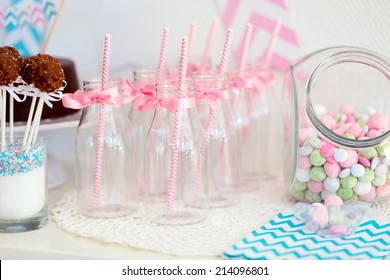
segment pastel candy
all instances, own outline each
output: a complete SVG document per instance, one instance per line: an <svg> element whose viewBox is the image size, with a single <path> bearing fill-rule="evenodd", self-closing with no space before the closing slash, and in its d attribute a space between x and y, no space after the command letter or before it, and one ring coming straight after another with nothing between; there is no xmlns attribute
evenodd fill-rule
<svg viewBox="0 0 390 280"><path fill-rule="evenodd" d="M385 184L383 185L382 185L376 188L376 191L377 197L382 198L383 198L389 195L390 193L390 186L389 184Z"/></svg>
<svg viewBox="0 0 390 280"><path fill-rule="evenodd" d="M315 136L311 137L307 140L305 142L305 146L309 145L310 146L315 149L319 149L321 146L321 142L320 138L316 137L318 136Z"/></svg>
<svg viewBox="0 0 390 280"><path fill-rule="evenodd" d="M322 145L320 149L320 154L325 157L329 157L333 156L335 147L332 145L328 143L326 143Z"/></svg>
<svg viewBox="0 0 390 280"><path fill-rule="evenodd" d="M365 168L365 171L363 175L359 177L359 181L364 182L370 182L374 179L375 175L374 171L369 168Z"/></svg>
<svg viewBox="0 0 390 280"><path fill-rule="evenodd" d="M323 115L320 119L320 120L328 129L333 130L336 126L336 121L332 116L328 115Z"/></svg>
<svg viewBox="0 0 390 280"><path fill-rule="evenodd" d="M350 174L350 168L346 168L342 170L341 170L339 174L339 178L343 179L344 178L348 177Z"/></svg>
<svg viewBox="0 0 390 280"><path fill-rule="evenodd" d="M360 155L364 157L369 160L373 159L373 158L378 156L378 153L376 149L372 147L370 148L363 149L360 151Z"/></svg>
<svg viewBox="0 0 390 280"><path fill-rule="evenodd" d="M377 167L379 163L379 158L377 157L373 157L375 158L372 158L370 166L371 169L373 170Z"/></svg>
<svg viewBox="0 0 390 280"><path fill-rule="evenodd" d="M375 176L373 180L370 182L374 185L379 187L380 186L384 185L386 182L386 176Z"/></svg>
<svg viewBox="0 0 390 280"><path fill-rule="evenodd" d="M334 163L326 162L324 165L324 169L327 176L330 177L338 177L339 174L341 169L340 165L336 162Z"/></svg>
<svg viewBox="0 0 390 280"><path fill-rule="evenodd" d="M310 180L307 184L308 189L312 192L315 193L320 193L323 189L324 191L324 185L323 181L318 181Z"/></svg>
<svg viewBox="0 0 390 280"><path fill-rule="evenodd" d="M325 162L326 161L325 157L321 156L320 151L317 149L310 154L310 161L313 166L322 166Z"/></svg>
<svg viewBox="0 0 390 280"><path fill-rule="evenodd" d="M351 167L351 174L356 177L359 177L364 175L365 171L365 169L363 165L359 164L353 164Z"/></svg>
<svg viewBox="0 0 390 280"><path fill-rule="evenodd" d="M313 150L313 148L309 146L301 146L298 151L298 154L301 156L307 156L311 154Z"/></svg>
<svg viewBox="0 0 390 280"><path fill-rule="evenodd" d="M292 186L292 188L293 188L298 191L306 190L307 188L307 184L303 182L297 181L299 180L294 180L294 182Z"/></svg>
<svg viewBox="0 0 390 280"><path fill-rule="evenodd" d="M355 123L356 121L356 119L351 115L347 115L346 120L345 118L345 123Z"/></svg>
<svg viewBox="0 0 390 280"><path fill-rule="evenodd" d="M328 206L329 224L330 226L335 225L339 225L344 223L345 221L345 215L342 209L338 206L330 206L329 208Z"/></svg>
<svg viewBox="0 0 390 280"><path fill-rule="evenodd" d="M316 104L314 107L314 110L317 116L320 117L321 117L326 114L327 111L325 106L320 104Z"/></svg>
<svg viewBox="0 0 390 280"><path fill-rule="evenodd" d="M336 195L336 193L334 192L329 192L328 190L324 189L321 193L322 200L323 200L325 201L328 197L332 195Z"/></svg>
<svg viewBox="0 0 390 280"><path fill-rule="evenodd" d="M371 202L373 202L375 200L376 196L376 189L373 185L370 190L370 192L368 192L368 193L364 195L360 195L359 198L360 201Z"/></svg>
<svg viewBox="0 0 390 280"><path fill-rule="evenodd" d="M345 168L350 167L358 162L358 153L356 151L352 150L348 150L347 153L348 153L348 157L346 161L340 162L340 166Z"/></svg>
<svg viewBox="0 0 390 280"><path fill-rule="evenodd" d="M327 226L329 222L329 218L328 214L327 207L320 203L313 203L310 209L308 214L312 222L317 226L322 229L326 227Z"/></svg>
<svg viewBox="0 0 390 280"><path fill-rule="evenodd" d="M387 157L382 158L381 163L387 166L390 166L390 156L385 156Z"/></svg>
<svg viewBox="0 0 390 280"><path fill-rule="evenodd" d="M303 182L307 182L309 181L311 177L311 173L310 169L303 169L298 167L296 170L296 177L298 181Z"/></svg>
<svg viewBox="0 0 390 280"><path fill-rule="evenodd" d="M341 136L345 134L345 129L341 127L334 129L333 132Z"/></svg>
<svg viewBox="0 0 390 280"><path fill-rule="evenodd" d="M346 138L355 140L357 138L355 136L349 133L346 133L342 136Z"/></svg>
<svg viewBox="0 0 390 280"><path fill-rule="evenodd" d="M346 226L341 224L336 224L338 225L333 225L329 227L329 232L332 234L341 234L341 235L346 233L347 232L347 228Z"/></svg>
<svg viewBox="0 0 390 280"><path fill-rule="evenodd" d="M355 107L350 104L343 104L340 108L340 110L339 108L340 113L347 115L351 115L355 113Z"/></svg>
<svg viewBox="0 0 390 280"><path fill-rule="evenodd" d="M326 178L326 174L323 167L312 167L310 171L310 178L316 181L322 181Z"/></svg>
<svg viewBox="0 0 390 280"><path fill-rule="evenodd" d="M381 145L376 147L377 153L378 151L379 156L383 157L390 156L390 143L388 142L385 143Z"/></svg>
<svg viewBox="0 0 390 280"><path fill-rule="evenodd" d="M307 156L304 157L300 156L298 158L298 166L303 169L308 169L312 166L310 160L311 159Z"/></svg>
<svg viewBox="0 0 390 280"><path fill-rule="evenodd" d="M356 185L358 180L357 179L357 178L351 175L350 175L346 177L341 179L340 182L342 187L347 188L352 188Z"/></svg>
<svg viewBox="0 0 390 280"><path fill-rule="evenodd" d="M346 131L348 133L352 135L356 138L357 138L362 134L362 130L361 126L357 123L352 123Z"/></svg>
<svg viewBox="0 0 390 280"><path fill-rule="evenodd" d="M300 201L303 201L305 197L306 189L304 190L296 190L295 188L291 188L290 191L290 192L294 198Z"/></svg>
<svg viewBox="0 0 390 280"><path fill-rule="evenodd" d="M370 166L370 161L362 156L359 156L358 159L358 163L362 164L363 166L368 167Z"/></svg>
<svg viewBox="0 0 390 280"><path fill-rule="evenodd" d="M366 134L367 137L371 139L374 138L379 137L382 133L380 131L376 130L369 130Z"/></svg>
<svg viewBox="0 0 390 280"><path fill-rule="evenodd" d="M305 195L305 199L312 203L317 202L321 202L322 199L320 193L313 193L308 190L306 190Z"/></svg>
<svg viewBox="0 0 390 280"><path fill-rule="evenodd" d="M301 128L299 132L299 144L302 145L304 144L307 139L311 136L308 128Z"/></svg>
<svg viewBox="0 0 390 280"><path fill-rule="evenodd" d="M382 128L385 126L386 120L384 116L382 114L378 113L373 113L370 118L367 122L367 126L368 125L370 129L375 129L377 130Z"/></svg>
<svg viewBox="0 0 390 280"><path fill-rule="evenodd" d="M344 201L345 201L349 200L352 196L353 194L353 190L351 189L346 188L342 187L341 187L337 190L336 194Z"/></svg>
<svg viewBox="0 0 390 280"><path fill-rule="evenodd" d="M337 163L337 161L335 160L333 156L329 156L331 157L327 157L326 160L328 162L333 163Z"/></svg>
<svg viewBox="0 0 390 280"><path fill-rule="evenodd" d="M370 182L364 182L358 181L354 187L353 188L354 192L359 196L361 196L366 194L370 192L372 186Z"/></svg>
<svg viewBox="0 0 390 280"><path fill-rule="evenodd" d="M347 160L348 156L348 152L346 150L342 149L335 149L334 152L334 156L333 154L334 159L338 162L343 162Z"/></svg>
<svg viewBox="0 0 390 280"><path fill-rule="evenodd" d="M338 206L343 205L343 200L338 196L334 194L333 194L329 196L324 200L324 204L328 206Z"/></svg>
<svg viewBox="0 0 390 280"><path fill-rule="evenodd" d="M340 185L340 179L336 177L337 178L327 177L324 181L324 188L329 191L331 192L335 192L339 189Z"/></svg>
<svg viewBox="0 0 390 280"><path fill-rule="evenodd" d="M388 168L387 166L383 164L379 164L375 169L375 175L380 176L385 176L387 174Z"/></svg>

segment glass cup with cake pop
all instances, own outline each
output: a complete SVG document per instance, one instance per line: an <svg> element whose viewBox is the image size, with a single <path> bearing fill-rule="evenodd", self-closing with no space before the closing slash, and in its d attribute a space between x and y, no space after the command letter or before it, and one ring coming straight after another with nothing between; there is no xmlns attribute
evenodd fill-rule
<svg viewBox="0 0 390 280"><path fill-rule="evenodd" d="M47 150L45 138L38 137L40 115L45 102L50 107L53 101L61 100L64 77L62 68L58 61L47 55L36 55L34 62L30 59L23 61L15 50L9 47L0 48L0 54L1 124L0 180L0 232L20 232L39 229L47 224ZM14 135L13 126L13 101L23 102L26 95L34 96L34 98L39 99L37 108L32 107L24 136ZM5 112L7 99L10 101L9 112ZM6 130L5 116L9 114L9 123ZM13 51L2 52L6 48Z"/></svg>

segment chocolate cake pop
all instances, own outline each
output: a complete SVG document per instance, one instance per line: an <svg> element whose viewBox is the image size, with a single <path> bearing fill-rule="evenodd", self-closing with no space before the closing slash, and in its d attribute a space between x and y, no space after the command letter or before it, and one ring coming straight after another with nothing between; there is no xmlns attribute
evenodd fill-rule
<svg viewBox="0 0 390 280"><path fill-rule="evenodd" d="M19 72L19 67L17 63L14 58L8 55L2 54L0 54L0 85L8 85L15 81L17 79Z"/></svg>
<svg viewBox="0 0 390 280"><path fill-rule="evenodd" d="M6 55L10 56L14 59L17 64L19 68L18 67L18 72L19 72L21 68L23 63L23 59L21 55L20 54L17 49L11 46L3 46L5 47L0 47L0 54L2 55Z"/></svg>

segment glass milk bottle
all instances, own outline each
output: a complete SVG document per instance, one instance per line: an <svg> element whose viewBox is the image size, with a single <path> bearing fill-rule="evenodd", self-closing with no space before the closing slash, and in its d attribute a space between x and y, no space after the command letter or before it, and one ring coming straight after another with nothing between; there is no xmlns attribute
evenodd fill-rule
<svg viewBox="0 0 390 280"><path fill-rule="evenodd" d="M321 202L331 195L338 195L343 201L356 200L372 202L384 201L390 193L390 145L389 141L390 133L390 59L369 50L353 47L333 47L314 52L305 56L289 67L289 71L286 75L283 110L283 136L285 160L284 174L286 183L289 187L290 193L298 200L310 202Z"/></svg>
<svg viewBox="0 0 390 280"><path fill-rule="evenodd" d="M154 223L170 225L180 225L197 223L206 219L208 212L208 201L207 168L202 163L201 157L207 157L206 153L201 155L200 147L204 136L204 131L197 114L194 87L190 80L185 83L180 94L178 90L178 85L176 81L162 81L157 83L155 98L147 100L155 106L153 120L147 138L145 154L145 164L146 218Z"/></svg>
<svg viewBox="0 0 390 280"><path fill-rule="evenodd" d="M203 149L207 148L209 156L207 160L210 198L210 207L222 207L234 205L240 202L240 162L241 148L239 142L238 128L235 116L232 111L229 96L231 93L231 87L229 86L228 75L209 74L201 72L196 72L192 76L197 94L197 108L202 108L202 114L208 118L201 120L205 128L207 137L209 138L207 142L203 141L201 148Z"/></svg>
<svg viewBox="0 0 390 280"><path fill-rule="evenodd" d="M136 203L134 197L135 186L131 183L137 175L134 169L134 161L133 150L134 136L132 127L124 111L119 86L121 80L110 80L106 91L101 91L101 80L85 80L83 84L85 98L89 101L90 105L83 109L80 121L77 130L76 150L77 166L76 170L78 194L78 205L81 213L88 216L106 218L124 216L135 210ZM101 102L104 102L104 119L101 120ZM98 152L98 143L99 137L102 142L102 149ZM100 129L103 124L103 134L99 135Z"/></svg>

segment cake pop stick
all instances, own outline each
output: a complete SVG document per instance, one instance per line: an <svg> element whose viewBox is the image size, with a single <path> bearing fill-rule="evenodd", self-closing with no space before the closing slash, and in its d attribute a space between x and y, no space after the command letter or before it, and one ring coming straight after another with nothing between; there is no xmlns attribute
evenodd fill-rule
<svg viewBox="0 0 390 280"><path fill-rule="evenodd" d="M39 125L39 121L41 114L43 108L44 102L43 98L40 98L38 103L37 107L33 121L30 132L29 133L27 141L27 146L29 147L33 141L34 136L37 132Z"/></svg>
<svg viewBox="0 0 390 280"><path fill-rule="evenodd" d="M6 110L6 94L5 90L1 90L3 91L0 93L0 97L1 115L1 144L2 150L5 149L6 145L5 138L5 130L6 122L5 124Z"/></svg>
<svg viewBox="0 0 390 280"><path fill-rule="evenodd" d="M9 106L9 118L10 136L10 142L13 143L14 137L14 102L13 97L14 96L10 95Z"/></svg>
<svg viewBox="0 0 390 280"><path fill-rule="evenodd" d="M28 117L27 124L26 123L26 128L23 140L23 146L26 146L27 142L27 139L30 131L31 125L32 120L35 107L37 97L35 96L34 96L31 103Z"/></svg>

